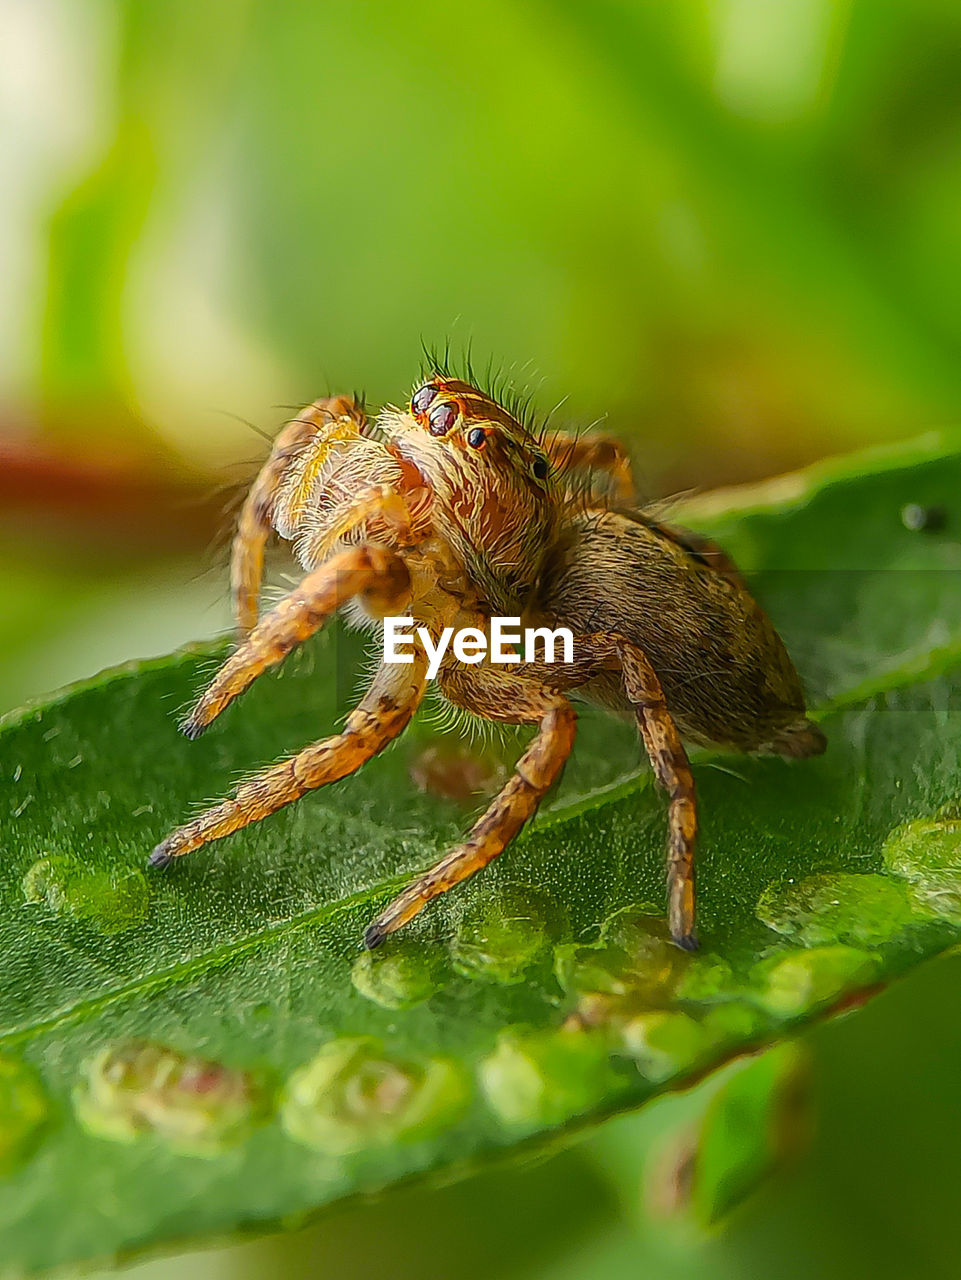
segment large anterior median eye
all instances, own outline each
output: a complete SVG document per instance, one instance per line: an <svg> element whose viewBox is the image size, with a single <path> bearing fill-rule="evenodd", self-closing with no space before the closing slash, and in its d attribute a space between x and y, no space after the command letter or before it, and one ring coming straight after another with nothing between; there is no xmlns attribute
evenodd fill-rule
<svg viewBox="0 0 961 1280"><path fill-rule="evenodd" d="M431 384L426 384L417 391L412 398L411 403L411 410L414 415L418 416L426 412L428 408L437 395L437 388Z"/></svg>
<svg viewBox="0 0 961 1280"><path fill-rule="evenodd" d="M428 416L428 428L431 434L437 436L445 435L452 427L457 417L457 409L450 403L444 402L434 406Z"/></svg>

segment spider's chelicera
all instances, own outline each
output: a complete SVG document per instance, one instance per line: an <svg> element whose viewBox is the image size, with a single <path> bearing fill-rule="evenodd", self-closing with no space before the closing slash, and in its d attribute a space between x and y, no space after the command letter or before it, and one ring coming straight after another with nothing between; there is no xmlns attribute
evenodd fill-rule
<svg viewBox="0 0 961 1280"><path fill-rule="evenodd" d="M781 640L722 550L698 535L667 526L638 506L626 454L615 439L534 432L488 395L464 381L437 374L416 390L406 410L387 408L371 426L358 402L344 396L317 401L284 428L243 506L232 551L232 583L241 641L182 725L188 737L196 737L254 680L346 607L356 618L382 629L386 618L409 620L429 641L412 647L409 662L381 662L369 688L341 731L241 784L234 796L172 832L153 852L150 862L159 866L269 815L313 790L353 772L406 729L428 683L428 648L437 656L436 685L446 700L484 719L538 727L509 780L459 846L413 883L366 929L365 942L372 947L408 922L431 900L491 862L526 823L558 776L573 746L576 718L571 699L583 698L635 720L658 781L669 795L667 875L669 928L679 947L695 947L693 858L697 823L694 783L683 741L745 752L807 757L825 749L822 732L806 718L801 684ZM290 542L306 573L299 586L266 616L258 617L264 548L272 530ZM545 641L509 664L492 660L489 647L494 618L517 618ZM484 640L465 661L442 637L469 632ZM563 628L573 636L572 652L547 654L546 636Z"/></svg>

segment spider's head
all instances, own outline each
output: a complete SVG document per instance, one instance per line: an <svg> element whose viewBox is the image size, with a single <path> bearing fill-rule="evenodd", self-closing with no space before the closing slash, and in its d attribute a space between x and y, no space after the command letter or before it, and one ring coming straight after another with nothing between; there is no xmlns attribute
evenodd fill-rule
<svg viewBox="0 0 961 1280"><path fill-rule="evenodd" d="M406 412L386 415L384 425L391 440L390 448L416 468L433 495L434 521L486 587L493 581L516 597L523 597L533 583L556 526L558 495L549 460L537 437L492 398L465 382L436 375L416 389Z"/></svg>

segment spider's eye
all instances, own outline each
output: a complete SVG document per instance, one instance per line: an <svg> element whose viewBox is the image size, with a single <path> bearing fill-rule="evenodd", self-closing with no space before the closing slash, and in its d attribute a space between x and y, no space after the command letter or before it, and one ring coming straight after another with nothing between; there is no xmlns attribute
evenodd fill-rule
<svg viewBox="0 0 961 1280"><path fill-rule="evenodd" d="M431 384L426 384L417 391L412 398L411 403L411 410L414 415L420 415L426 412L428 408L437 395L437 388Z"/></svg>
<svg viewBox="0 0 961 1280"><path fill-rule="evenodd" d="M444 402L434 406L428 417L428 428L431 434L437 436L445 435L453 425L457 417L457 410L452 404Z"/></svg>
<svg viewBox="0 0 961 1280"><path fill-rule="evenodd" d="M534 458L532 465L532 472L535 478L539 480L545 480L548 475L549 467L547 459L543 455L539 455Z"/></svg>
<svg viewBox="0 0 961 1280"><path fill-rule="evenodd" d="M474 448L479 448L484 445L486 438L486 433L483 428L475 427L469 431L466 438L469 445Z"/></svg>

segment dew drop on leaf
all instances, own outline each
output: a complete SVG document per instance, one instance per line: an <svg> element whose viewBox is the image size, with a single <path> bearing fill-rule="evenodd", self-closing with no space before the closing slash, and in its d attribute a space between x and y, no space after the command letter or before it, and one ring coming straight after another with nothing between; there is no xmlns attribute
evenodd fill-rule
<svg viewBox="0 0 961 1280"><path fill-rule="evenodd" d="M919 906L933 915L952 920L961 920L961 812L955 804L943 808L937 816L910 821L895 828L886 839L882 852L885 866L892 873L910 882Z"/></svg>
<svg viewBox="0 0 961 1280"><path fill-rule="evenodd" d="M291 1075L284 1090L281 1108L281 1121L287 1134L297 1142L330 1155L342 1156L397 1142L407 1143L430 1138L454 1124L465 1111L470 1095L469 1083L458 1065L445 1059L432 1058L420 1064L386 1057L381 1042L371 1036L332 1040L312 1060Z"/></svg>
<svg viewBox="0 0 961 1280"><path fill-rule="evenodd" d="M741 994L741 989L734 977L730 964L722 958L708 953L698 952L691 956L689 965L679 973L674 993L676 1000L708 1004L735 998Z"/></svg>
<svg viewBox="0 0 961 1280"><path fill-rule="evenodd" d="M551 945L566 934L569 927L566 909L542 890L526 886L509 886L483 895L466 911L450 944L451 961L455 970L464 977L509 985L523 981L526 971L539 960L547 957Z"/></svg>
<svg viewBox="0 0 961 1280"><path fill-rule="evenodd" d="M37 1076L29 1066L18 1059L2 1056L0 1060L0 1177L9 1176L24 1164L33 1153L50 1115L48 1100Z"/></svg>
<svg viewBox="0 0 961 1280"><path fill-rule="evenodd" d="M913 502L904 505L901 510L901 519L905 528L912 532L941 532L945 527L948 519L946 509L941 506L926 506Z"/></svg>
<svg viewBox="0 0 961 1280"><path fill-rule="evenodd" d="M356 990L362 995L385 1008L393 1010L409 1008L425 1001L437 990L443 962L441 952L417 940L389 938L386 945L372 951L364 951L355 962L351 971L351 980Z"/></svg>
<svg viewBox="0 0 961 1280"><path fill-rule="evenodd" d="M683 1012L652 1011L638 1015L623 1025L622 1033L623 1047L633 1058L642 1076L654 1084L691 1069L713 1042L713 1038L703 1025Z"/></svg>
<svg viewBox="0 0 961 1280"><path fill-rule="evenodd" d="M241 1141L268 1112L267 1093L249 1074L214 1061L185 1055L171 1048L143 1040L129 1040L104 1049L87 1064L82 1081L74 1090L74 1105L78 1120L93 1136L129 1143L152 1135L183 1155L213 1156Z"/></svg>
<svg viewBox="0 0 961 1280"><path fill-rule="evenodd" d="M598 939L590 944L564 944L555 948L555 974L562 989L576 1001L576 1018L586 1025L621 1022L636 1012L667 1007L673 1001L678 983L698 963L692 955L676 947L670 940L663 913L645 904L635 904L616 911L602 925Z"/></svg>
<svg viewBox="0 0 961 1280"><path fill-rule="evenodd" d="M89 925L103 934L116 934L132 928L143 920L149 907L149 892L144 875L138 868L117 866L105 869L94 866L70 855L43 856L31 866L24 876L21 885L25 902L32 905L40 904L59 915L65 915Z"/></svg>
<svg viewBox="0 0 961 1280"><path fill-rule="evenodd" d="M617 1073L611 1063L607 1040L603 1035L589 1031L563 1029L525 1033L509 1030L502 1033L494 1052L479 1064L479 1078L487 1104L502 1123L516 1129L533 1129L545 1125L558 1125L594 1107L624 1084L625 1077Z"/></svg>
<svg viewBox="0 0 961 1280"><path fill-rule="evenodd" d="M844 945L834 945L776 954L766 958L753 967L750 974L751 995L759 1005L776 1016L793 1017L833 1003L852 990L871 984L879 971L879 959L869 952Z"/></svg>
<svg viewBox="0 0 961 1280"><path fill-rule="evenodd" d="M763 891L757 907L758 918L776 932L795 939L806 946L819 946L842 942L869 947L897 940L905 929L925 918L905 883L877 873L820 873L793 884L774 882Z"/></svg>

